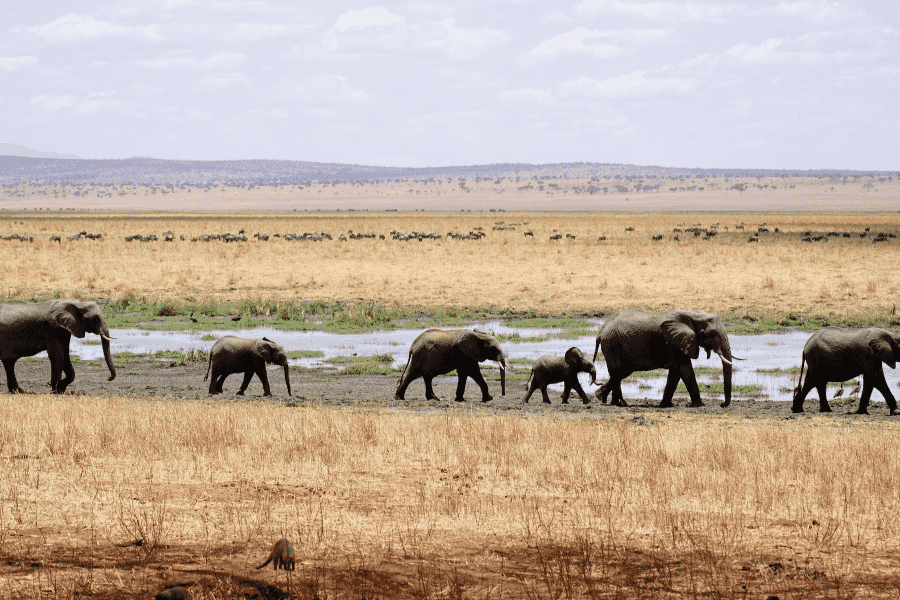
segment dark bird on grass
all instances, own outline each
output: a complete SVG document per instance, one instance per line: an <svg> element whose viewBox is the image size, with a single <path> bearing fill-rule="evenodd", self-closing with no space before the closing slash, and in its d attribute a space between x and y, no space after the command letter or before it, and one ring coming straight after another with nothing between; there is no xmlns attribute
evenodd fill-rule
<svg viewBox="0 0 900 600"><path fill-rule="evenodd" d="M840 389L835 392L833 398L838 398L842 396L844 392L843 384L842 382Z"/></svg>
<svg viewBox="0 0 900 600"><path fill-rule="evenodd" d="M849 396L852 396L857 395L860 391L860 385L857 384L849 393Z"/></svg>
<svg viewBox="0 0 900 600"><path fill-rule="evenodd" d="M190 314L189 318L191 322L195 323L199 322L198 321L194 316L193 310Z"/></svg>
<svg viewBox="0 0 900 600"><path fill-rule="evenodd" d="M241 315L237 315L237 316L231 318L232 321L236 322L241 320Z"/></svg>

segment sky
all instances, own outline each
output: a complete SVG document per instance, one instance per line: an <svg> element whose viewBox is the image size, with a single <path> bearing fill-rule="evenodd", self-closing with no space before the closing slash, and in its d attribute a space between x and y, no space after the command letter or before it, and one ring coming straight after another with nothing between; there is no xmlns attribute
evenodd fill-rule
<svg viewBox="0 0 900 600"><path fill-rule="evenodd" d="M673 167L900 170L900 3L895 0L686 0L471 1L413 2L138 0L85 2L42 0L1 0L0 5L0 141L84 158L277 159L413 167L509 163L602 162Z"/></svg>

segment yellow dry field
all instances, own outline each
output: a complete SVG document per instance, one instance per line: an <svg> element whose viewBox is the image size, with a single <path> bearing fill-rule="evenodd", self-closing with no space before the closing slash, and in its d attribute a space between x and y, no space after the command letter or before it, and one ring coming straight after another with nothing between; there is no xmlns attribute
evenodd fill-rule
<svg viewBox="0 0 900 600"><path fill-rule="evenodd" d="M0 241L4 257L0 269L3 295L25 299L52 295L121 298L234 300L239 299L375 301L386 305L478 308L495 307L546 312L617 310L629 307L660 310L677 307L738 314L872 316L894 312L900 290L900 241L895 238L873 245L874 232L900 232L900 213L727 213L399 213L391 212L182 214L3 212L0 235L33 235L35 242ZM257 234L329 232L334 240L285 242L282 237L259 243L252 235ZM236 233L243 228L249 237L248 243L190 242L190 238L207 234ZM682 232L680 242L673 241L673 228L718 226L718 235L709 241ZM441 233L443 239L401 242L391 239L391 231ZM848 232L853 237L831 237L828 242L802 243L800 233ZM70 242L64 236L82 231L103 233L103 240ZM480 227L487 235L481 240L449 240L447 233L467 233ZM338 236L350 232L383 234L385 238L339 241ZM124 241L128 234L157 234L159 241L146 243ZM746 241L762 223L770 230L757 244ZM162 241L167 230L176 236L174 243ZM50 235L62 235L62 243L48 242ZM499 222L516 229L495 230ZM865 238L858 237L867 227L872 233Z"/></svg>
<svg viewBox="0 0 900 600"><path fill-rule="evenodd" d="M196 584L193 598L282 597L270 584L304 598L563 598L594 597L837 598L898 596L900 486L895 455L898 425L811 415L792 421L674 413L646 415L645 425L618 418L490 416L464 410L408 412L309 406L298 408L267 402L195 403L101 397L4 396L0 397L0 549L4 556L0 592L6 598L147 598L173 584ZM273 540L289 537L298 549L295 573L256 571Z"/></svg>

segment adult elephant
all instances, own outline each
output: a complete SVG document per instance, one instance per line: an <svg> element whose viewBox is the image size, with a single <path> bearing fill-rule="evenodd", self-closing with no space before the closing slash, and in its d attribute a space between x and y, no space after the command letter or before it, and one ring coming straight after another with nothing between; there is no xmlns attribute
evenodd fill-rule
<svg viewBox="0 0 900 600"><path fill-rule="evenodd" d="M564 382L564 388L561 400L563 404L568 404L569 393L574 389L581 398L584 405L590 402L578 380L578 373L583 372L590 374L592 382L596 384L596 369L594 365L582 351L576 347L569 348L563 357L548 355L541 356L534 362L529 376L530 386L522 403L527 403L535 390L540 389L544 403L550 404L547 388L549 384Z"/></svg>
<svg viewBox="0 0 900 600"><path fill-rule="evenodd" d="M815 387L819 393L820 412L832 412L826 397L826 382L842 382L863 375L863 385L857 414L866 414L873 387L879 390L888 406L891 417L899 414L897 404L885 379L882 362L893 369L900 358L900 335L880 328L853 329L826 327L812 335L804 346L800 376L791 411L797 413L803 412L803 403L810 390ZM805 382L803 378L804 365L808 365Z"/></svg>
<svg viewBox="0 0 900 600"><path fill-rule="evenodd" d="M8 389L12 393L24 393L17 381L14 370L16 361L20 358L34 355L42 351L47 351L51 366L51 389L53 393L63 393L75 377L69 353L70 337L84 338L86 333L100 335L105 360L110 372L109 381L115 380L116 374L109 347L110 333L99 306L94 302L82 302L70 299L58 299L39 303L28 303L20 301L9 301L0 305L0 355L6 372Z"/></svg>
<svg viewBox="0 0 900 600"><path fill-rule="evenodd" d="M458 383L455 401L460 402L464 401L464 394L467 378L471 377L482 390L482 403L492 399L478 363L488 360L499 362L501 377L501 393L505 396L505 375L508 359L495 337L478 330L449 330L429 329L418 336L411 346L408 362L402 373L395 397L402 400L409 384L420 377L424 379L427 399L439 400L432 389L432 381L434 377L456 370L458 375Z"/></svg>
<svg viewBox="0 0 900 600"><path fill-rule="evenodd" d="M727 408L731 401L732 375L732 359L743 359L732 355L726 330L722 320L716 315L698 311L674 310L659 314L631 311L621 313L604 323L597 337L593 360L596 361L598 349L602 349L611 378L595 391L596 398L605 403L609 392L613 394L613 404L626 406L621 389L621 381L634 372L665 368L669 370L660 408L673 407L672 399L679 380L683 380L691 399L691 407L703 406L691 360L699 357L699 351L702 347L710 358L712 352L718 354L722 362L725 401L720 405Z"/></svg>
<svg viewBox="0 0 900 600"><path fill-rule="evenodd" d="M283 346L265 338L259 339L240 338L233 336L224 336L215 342L210 352L208 370L204 380L208 379L211 371L212 377L209 387L209 394L213 395L221 393L224 380L231 374L244 373L244 378L237 395L243 395L255 373L264 387L264 396L271 396L271 393L265 367L266 363L276 364L283 367L287 393L291 395L287 357Z"/></svg>

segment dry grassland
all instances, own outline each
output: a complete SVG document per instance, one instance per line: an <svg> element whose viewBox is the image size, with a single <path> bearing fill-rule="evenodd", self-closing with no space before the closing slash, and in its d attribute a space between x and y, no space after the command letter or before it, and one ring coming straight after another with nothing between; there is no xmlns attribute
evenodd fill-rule
<svg viewBox="0 0 900 600"><path fill-rule="evenodd" d="M4 256L0 271L4 295L23 299L50 295L154 299L239 299L376 301L388 305L414 306L497 307L553 313L608 310L636 307L654 310L683 307L723 313L785 315L789 313L848 316L886 315L894 310L900 288L900 248L896 239L878 245L855 235L870 226L871 231L900 231L899 214L782 214L462 213L296 213L208 214L40 215L29 212L3 216L0 235L33 235L35 242L0 241ZM330 232L335 240L320 242L251 241L244 243L190 242L190 237L213 233L237 232L244 228L247 233ZM488 235L480 241L449 239L401 242L390 239L390 232L467 232L482 226ZM673 241L672 228L719 223L719 236L709 241L682 234L682 242ZM853 239L833 238L827 243L801 243L800 232L853 231ZM349 232L384 234L387 239L338 241L338 234ZM104 240L68 242L64 235L83 231L104 233ZM761 222L782 232L762 235L757 245L746 240ZM124 242L125 235L157 233L159 242ZM493 231L497 221L515 225L515 231ZM576 235L576 239L549 240L553 233ZM161 241L165 230L175 232L176 242ZM47 241L52 234L63 235L62 244ZM735 232L734 224L745 222L746 232ZM655 234L665 235L660 243L649 240ZM526 229L534 232L533 238L522 235Z"/></svg>
<svg viewBox="0 0 900 600"><path fill-rule="evenodd" d="M91 596L101 598L147 597L174 583L204 582L193 598L227 598L256 592L265 597L280 597L264 585L275 584L303 598L416 597L420 598L743 597L895 597L900 590L897 553L900 536L900 472L894 459L897 426L814 416L793 421L651 414L643 426L619 419L531 418L481 415L463 410L418 413L315 407L296 408L272 403L187 403L100 397L6 396L0 397L0 549L4 556L0 594L12 598ZM280 536L293 539L299 553L294 575L253 570Z"/></svg>

